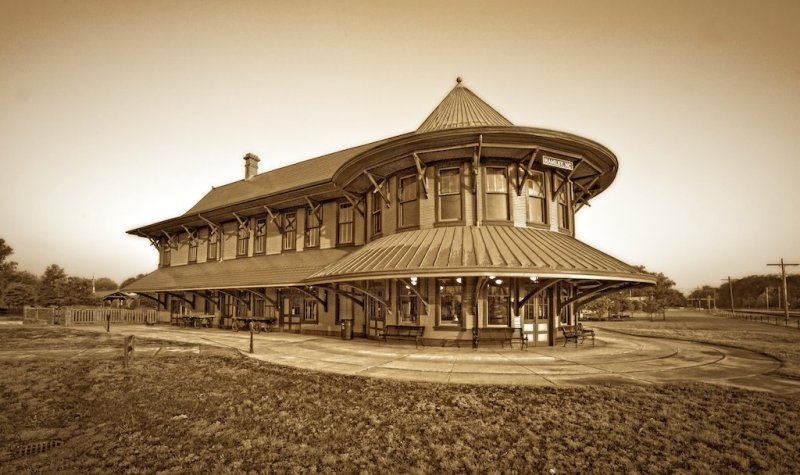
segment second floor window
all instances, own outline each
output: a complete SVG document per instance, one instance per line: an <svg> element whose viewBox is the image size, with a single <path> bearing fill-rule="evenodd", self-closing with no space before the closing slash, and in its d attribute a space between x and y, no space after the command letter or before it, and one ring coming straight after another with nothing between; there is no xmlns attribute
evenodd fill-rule
<svg viewBox="0 0 800 475"><path fill-rule="evenodd" d="M198 241L196 237L196 233L194 231L188 235L188 262L193 263L197 262L197 257Z"/></svg>
<svg viewBox="0 0 800 475"><path fill-rule="evenodd" d="M439 221L458 221L462 219L461 200L461 172L460 168L447 168L439 170L438 191Z"/></svg>
<svg viewBox="0 0 800 475"><path fill-rule="evenodd" d="M508 205L508 184L507 169L504 167L487 167L485 170L486 183L485 198L485 219L489 221L507 221L509 218Z"/></svg>
<svg viewBox="0 0 800 475"><path fill-rule="evenodd" d="M296 250L297 241L297 216L295 212L290 213L283 214L283 250Z"/></svg>
<svg viewBox="0 0 800 475"><path fill-rule="evenodd" d="M348 202L339 203L338 216L338 221L337 244L350 244L354 243L354 212L353 205Z"/></svg>
<svg viewBox="0 0 800 475"><path fill-rule="evenodd" d="M568 200L569 192L569 182L564 183L563 178L556 176L555 181L556 189L559 190L556 197L558 214L558 224L560 228L566 229L570 229L570 221Z"/></svg>
<svg viewBox="0 0 800 475"><path fill-rule="evenodd" d="M418 181L416 175L405 177L400 179L398 196L399 200L399 208L400 218L399 227L411 227L419 225Z"/></svg>
<svg viewBox="0 0 800 475"><path fill-rule="evenodd" d="M382 198L373 195L372 201L371 224L372 235L374 236L380 234L382 231L382 211L383 203Z"/></svg>
<svg viewBox="0 0 800 475"><path fill-rule="evenodd" d="M245 221L244 223L240 225L237 234L237 257L247 256L249 248L249 241L250 235L249 222Z"/></svg>
<svg viewBox="0 0 800 475"><path fill-rule="evenodd" d="M208 245L207 252L207 260L216 260L218 257L217 248L218 244L218 233L217 228L213 228L209 227Z"/></svg>
<svg viewBox="0 0 800 475"><path fill-rule="evenodd" d="M254 254L261 254L265 253L266 249L266 218L258 218L255 223L254 238Z"/></svg>
<svg viewBox="0 0 800 475"><path fill-rule="evenodd" d="M305 238L305 247L319 247L321 219L322 209L320 205L315 212L312 208L307 208L306 215Z"/></svg>
<svg viewBox="0 0 800 475"><path fill-rule="evenodd" d="M527 179L527 221L530 223L542 224L546 223L546 199L544 183L545 183L543 174L539 172L534 172L532 176Z"/></svg>
<svg viewBox="0 0 800 475"><path fill-rule="evenodd" d="M161 267L165 267L170 266L171 262L171 246L168 239L164 238L161 241L159 249L160 251L160 261L159 263Z"/></svg>

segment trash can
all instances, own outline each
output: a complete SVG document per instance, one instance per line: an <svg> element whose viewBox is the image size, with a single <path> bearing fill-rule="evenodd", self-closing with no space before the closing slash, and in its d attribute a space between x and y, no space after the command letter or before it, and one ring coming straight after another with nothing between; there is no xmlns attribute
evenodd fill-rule
<svg viewBox="0 0 800 475"><path fill-rule="evenodd" d="M341 336L343 340L351 340L353 337L353 320L343 320L341 323Z"/></svg>

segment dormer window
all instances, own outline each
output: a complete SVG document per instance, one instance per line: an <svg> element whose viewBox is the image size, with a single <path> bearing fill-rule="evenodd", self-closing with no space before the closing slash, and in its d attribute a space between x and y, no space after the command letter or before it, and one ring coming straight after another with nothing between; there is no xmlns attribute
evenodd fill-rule
<svg viewBox="0 0 800 475"><path fill-rule="evenodd" d="M485 193L485 208L484 213L486 221L509 221L508 177L508 172L506 167L485 167L486 188Z"/></svg>
<svg viewBox="0 0 800 475"><path fill-rule="evenodd" d="M338 221L337 244L354 244L354 214L353 205L348 202L343 202L339 203L338 214Z"/></svg>
<svg viewBox="0 0 800 475"><path fill-rule="evenodd" d="M207 252L207 260L211 261L213 260L217 260L217 248L218 236L216 227L209 227L208 243Z"/></svg>
<svg viewBox="0 0 800 475"><path fill-rule="evenodd" d="M249 221L243 221L239 226L237 233L237 257L243 257L248 255L250 234Z"/></svg>
<svg viewBox="0 0 800 475"><path fill-rule="evenodd" d="M283 214L283 250L296 250L297 242L297 217L296 212Z"/></svg>
<svg viewBox="0 0 800 475"><path fill-rule="evenodd" d="M546 210L547 206L546 201L544 174L540 172L533 172L532 176L527 179L526 187L527 189L527 222L533 224L545 224L547 220L547 215Z"/></svg>
<svg viewBox="0 0 800 475"><path fill-rule="evenodd" d="M555 175L555 184L558 191L556 198L558 215L558 224L561 229L570 229L569 202L568 204L569 188L569 182L564 182L564 179L557 175Z"/></svg>
<svg viewBox="0 0 800 475"><path fill-rule="evenodd" d="M159 248L160 254L159 265L162 267L166 267L170 266L171 262L171 246L167 238L162 238L160 242Z"/></svg>
<svg viewBox="0 0 800 475"><path fill-rule="evenodd" d="M320 232L322 207L317 205L317 209L307 208L306 212L305 233L305 247L319 247L320 237Z"/></svg>
<svg viewBox="0 0 800 475"><path fill-rule="evenodd" d="M196 231L193 231L188 234L188 262L193 263L197 262L198 238L197 240Z"/></svg>
<svg viewBox="0 0 800 475"><path fill-rule="evenodd" d="M453 221L460 221L462 217L461 178L461 169L457 167L452 168L443 168L438 170L438 188L437 192L438 204L438 219L440 222Z"/></svg>
<svg viewBox="0 0 800 475"><path fill-rule="evenodd" d="M254 254L264 254L266 251L266 218L258 218L255 223L254 238Z"/></svg>
<svg viewBox="0 0 800 475"><path fill-rule="evenodd" d="M419 211L418 188L418 179L416 175L404 177L399 179L399 190L398 194L399 206L399 228L414 227L419 226Z"/></svg>

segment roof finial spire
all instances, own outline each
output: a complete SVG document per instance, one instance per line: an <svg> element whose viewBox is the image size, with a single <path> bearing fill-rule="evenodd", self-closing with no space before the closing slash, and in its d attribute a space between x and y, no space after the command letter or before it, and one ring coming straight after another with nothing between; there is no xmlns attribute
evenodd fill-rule
<svg viewBox="0 0 800 475"><path fill-rule="evenodd" d="M456 79L457 84L461 84L462 81L462 77L458 76Z"/></svg>

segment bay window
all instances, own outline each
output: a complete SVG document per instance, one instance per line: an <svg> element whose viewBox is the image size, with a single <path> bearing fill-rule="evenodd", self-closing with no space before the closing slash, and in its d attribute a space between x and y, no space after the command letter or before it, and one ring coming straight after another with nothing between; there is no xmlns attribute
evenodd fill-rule
<svg viewBox="0 0 800 475"><path fill-rule="evenodd" d="M353 205L348 202L343 202L339 203L338 212L338 223L337 244L354 244L354 212Z"/></svg>
<svg viewBox="0 0 800 475"><path fill-rule="evenodd" d="M254 238L254 254L262 254L266 252L266 218L258 218L255 223Z"/></svg>
<svg viewBox="0 0 800 475"><path fill-rule="evenodd" d="M305 247L318 247L319 245L321 218L322 209L320 205L316 210L308 207L306 213L305 236Z"/></svg>
<svg viewBox="0 0 800 475"><path fill-rule="evenodd" d="M534 172L532 176L527 179L527 222L535 224L546 224L546 205L545 182L543 173L539 172Z"/></svg>
<svg viewBox="0 0 800 475"><path fill-rule="evenodd" d="M296 241L297 237L297 217L296 212L292 212L283 214L283 241L282 250L295 250L297 245Z"/></svg>
<svg viewBox="0 0 800 475"><path fill-rule="evenodd" d="M437 192L438 204L438 217L439 221L459 221L462 219L461 194L461 168L443 168L438 170L438 188Z"/></svg>
<svg viewBox="0 0 800 475"><path fill-rule="evenodd" d="M418 180L416 175L400 178L398 195L399 201L399 228L419 226L419 220Z"/></svg>

